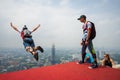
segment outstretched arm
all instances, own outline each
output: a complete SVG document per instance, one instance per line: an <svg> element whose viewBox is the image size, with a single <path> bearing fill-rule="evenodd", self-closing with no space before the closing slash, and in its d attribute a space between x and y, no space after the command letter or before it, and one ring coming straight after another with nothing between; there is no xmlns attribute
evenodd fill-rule
<svg viewBox="0 0 120 80"><path fill-rule="evenodd" d="M32 32L36 31L40 26L40 24L32 30Z"/></svg>
<svg viewBox="0 0 120 80"><path fill-rule="evenodd" d="M12 23L12 21L10 24L12 28L16 31L20 33L20 31L16 28L18 27L15 27Z"/></svg>

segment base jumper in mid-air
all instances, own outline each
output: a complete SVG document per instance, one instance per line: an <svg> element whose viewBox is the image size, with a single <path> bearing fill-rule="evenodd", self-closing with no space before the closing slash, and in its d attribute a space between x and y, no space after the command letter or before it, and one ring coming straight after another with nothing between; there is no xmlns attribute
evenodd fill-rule
<svg viewBox="0 0 120 80"><path fill-rule="evenodd" d="M32 35L30 35L40 27L40 24L31 31L29 30L28 29L25 24L22 30L23 31L19 31L16 26L15 26L11 23L10 22L11 27L16 31L19 32L23 40L23 44L27 52L30 52L38 62L39 57L38 56L38 51L37 53L38 50L43 53L44 52L43 48L39 46L35 47L34 40L32 39Z"/></svg>

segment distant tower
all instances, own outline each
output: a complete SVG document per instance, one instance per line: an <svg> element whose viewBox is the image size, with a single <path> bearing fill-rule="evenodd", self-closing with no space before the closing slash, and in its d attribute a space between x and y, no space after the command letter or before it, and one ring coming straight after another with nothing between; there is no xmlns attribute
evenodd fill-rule
<svg viewBox="0 0 120 80"><path fill-rule="evenodd" d="M51 60L52 64L55 64L55 45L53 43L52 48L52 62Z"/></svg>

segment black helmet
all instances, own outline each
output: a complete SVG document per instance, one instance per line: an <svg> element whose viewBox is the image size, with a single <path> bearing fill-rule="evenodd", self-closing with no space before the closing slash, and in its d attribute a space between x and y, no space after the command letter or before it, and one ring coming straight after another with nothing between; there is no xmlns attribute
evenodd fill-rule
<svg viewBox="0 0 120 80"><path fill-rule="evenodd" d="M23 30L28 29L26 26L27 25L24 25Z"/></svg>

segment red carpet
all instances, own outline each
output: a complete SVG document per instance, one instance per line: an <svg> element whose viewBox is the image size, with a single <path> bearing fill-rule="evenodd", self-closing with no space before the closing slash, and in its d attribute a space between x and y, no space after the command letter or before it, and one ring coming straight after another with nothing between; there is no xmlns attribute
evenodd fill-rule
<svg viewBox="0 0 120 80"><path fill-rule="evenodd" d="M7 73L1 74L0 75L0 80L120 80L120 70L110 68L106 68L100 67L96 69L88 69L88 66L90 65L86 64L76 64L75 62L71 62L69 63L63 64L59 64L57 65L44 67L40 68L36 68L27 70L20 71Z"/></svg>

